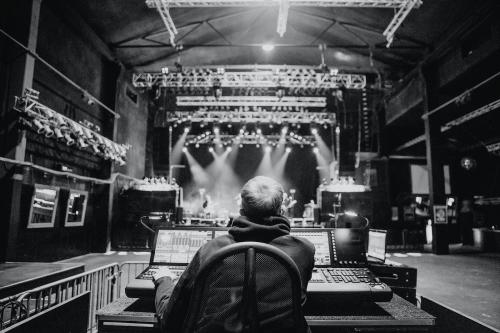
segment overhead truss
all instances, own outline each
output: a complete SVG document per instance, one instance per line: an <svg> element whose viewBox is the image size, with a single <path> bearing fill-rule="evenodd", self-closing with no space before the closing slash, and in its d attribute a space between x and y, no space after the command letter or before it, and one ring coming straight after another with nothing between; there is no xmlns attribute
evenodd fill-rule
<svg viewBox="0 0 500 333"><path fill-rule="evenodd" d="M294 88L334 89L342 87L349 89L363 89L366 85L366 76L359 74L342 74L334 70L327 72L319 70L315 67L295 66L244 66L227 68L223 67L185 67L179 72L166 67L160 72L134 74L132 80L133 86L143 88L150 88L154 86L177 88L182 87L237 87Z"/></svg>
<svg viewBox="0 0 500 333"><path fill-rule="evenodd" d="M322 108L326 107L326 97L295 97L287 96L280 98L276 96L222 96L217 98L213 96L177 96L177 106L188 106L217 107L238 106L261 107L283 107L298 108L315 107Z"/></svg>
<svg viewBox="0 0 500 333"><path fill-rule="evenodd" d="M169 112L167 118L169 122L180 124L185 123L219 124L228 123L251 124L261 123L262 124L280 124L284 125L303 124L313 124L334 126L336 122L335 114L326 112L300 112L278 111L211 111L197 110L199 111L189 112L181 111Z"/></svg>
<svg viewBox="0 0 500 333"><path fill-rule="evenodd" d="M323 7L343 7L366 8L393 8L398 9L383 34L387 40L387 47L391 46L396 31L413 8L417 8L422 4L422 0L308 0L207 0L145 0L148 7L157 9L170 35L171 44L175 47L175 37L177 31L169 12L169 8L182 7L268 7L279 7L277 31L282 37L286 31L286 26L290 7L294 6Z"/></svg>
<svg viewBox="0 0 500 333"><path fill-rule="evenodd" d="M194 145L198 147L200 145L212 145L222 147L226 146L239 145L273 146L286 145L316 146L316 140L314 136L302 136L292 132L285 135L266 135L255 133L245 133L238 136L221 134L212 134L207 132L200 135L187 135L185 143L187 145Z"/></svg>

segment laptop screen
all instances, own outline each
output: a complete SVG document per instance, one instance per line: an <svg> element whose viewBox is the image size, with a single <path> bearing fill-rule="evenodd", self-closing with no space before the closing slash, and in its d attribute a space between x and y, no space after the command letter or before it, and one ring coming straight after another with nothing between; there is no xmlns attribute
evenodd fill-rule
<svg viewBox="0 0 500 333"><path fill-rule="evenodd" d="M378 259L381 261L385 261L386 249L386 236L387 234L385 230L369 230L368 245L367 256Z"/></svg>
<svg viewBox="0 0 500 333"><path fill-rule="evenodd" d="M212 239L212 230L184 230L180 229L176 230L164 230L160 229L158 232L156 242L154 255L152 259L152 263L185 264L189 264L199 248Z"/></svg>
<svg viewBox="0 0 500 333"><path fill-rule="evenodd" d="M290 235L297 237L301 237L306 239L310 241L314 245L315 249L315 266L327 266L331 265L331 259L328 238L328 231L291 231Z"/></svg>

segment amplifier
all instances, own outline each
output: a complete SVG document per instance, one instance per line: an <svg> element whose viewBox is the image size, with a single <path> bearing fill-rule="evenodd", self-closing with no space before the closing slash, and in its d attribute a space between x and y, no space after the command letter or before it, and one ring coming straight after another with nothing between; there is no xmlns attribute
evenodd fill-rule
<svg viewBox="0 0 500 333"><path fill-rule="evenodd" d="M370 263L369 266L370 270L383 282L392 288L393 287L416 288L417 282L417 269L412 267L404 266L396 266L390 265L376 264Z"/></svg>

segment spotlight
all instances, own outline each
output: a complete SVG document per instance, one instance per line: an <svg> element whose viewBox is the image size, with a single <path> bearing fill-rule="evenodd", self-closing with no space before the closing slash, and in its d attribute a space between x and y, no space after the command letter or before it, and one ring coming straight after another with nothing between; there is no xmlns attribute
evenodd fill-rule
<svg viewBox="0 0 500 333"><path fill-rule="evenodd" d="M259 148L260 148L260 144L256 144L256 147Z"/></svg>
<svg viewBox="0 0 500 333"><path fill-rule="evenodd" d="M185 154L188 150L187 147L183 147L182 150Z"/></svg>
<svg viewBox="0 0 500 333"><path fill-rule="evenodd" d="M184 130L184 132L185 134L189 133L190 130L189 127L185 127Z"/></svg>
<svg viewBox="0 0 500 333"><path fill-rule="evenodd" d="M340 127L336 127L335 132L337 133L335 134L340 134Z"/></svg>
<svg viewBox="0 0 500 333"><path fill-rule="evenodd" d="M313 135L317 135L318 133L318 129L317 128L313 128L312 127L311 132Z"/></svg>
<svg viewBox="0 0 500 333"><path fill-rule="evenodd" d="M293 150L292 149L291 147L286 147L285 151L287 152L285 153L289 153Z"/></svg>
<svg viewBox="0 0 500 333"><path fill-rule="evenodd" d="M216 134L219 134L220 132L220 131L219 127L214 127L213 131L215 135Z"/></svg>
<svg viewBox="0 0 500 333"><path fill-rule="evenodd" d="M241 136L242 135L243 135L245 130L243 129L245 128L240 128L239 132Z"/></svg>
<svg viewBox="0 0 500 333"><path fill-rule="evenodd" d="M270 146L266 146L265 148L265 152L268 153L270 153L272 149Z"/></svg>
<svg viewBox="0 0 500 333"><path fill-rule="evenodd" d="M162 67L161 70L162 74L168 74L169 70L168 67Z"/></svg>
<svg viewBox="0 0 500 333"><path fill-rule="evenodd" d="M239 147L242 148L243 148L243 144L240 144Z"/></svg>
<svg viewBox="0 0 500 333"><path fill-rule="evenodd" d="M232 147L227 147L226 150L227 152L231 152L232 151Z"/></svg>
<svg viewBox="0 0 500 333"><path fill-rule="evenodd" d="M259 127L257 130L257 134L260 134L258 135L262 134L262 131Z"/></svg>
<svg viewBox="0 0 500 333"><path fill-rule="evenodd" d="M286 126L281 129L281 133L284 135L286 135L288 131L288 127Z"/></svg>
<svg viewBox="0 0 500 333"><path fill-rule="evenodd" d="M223 146L222 142L221 144L220 142L218 146L220 147L218 148L220 148L224 147Z"/></svg>
<svg viewBox="0 0 500 333"><path fill-rule="evenodd" d="M200 144L198 143L196 143L195 147L198 148L200 147Z"/></svg>
<svg viewBox="0 0 500 333"><path fill-rule="evenodd" d="M318 147L314 147L313 150L314 153L317 154L319 153L319 148Z"/></svg>
<svg viewBox="0 0 500 333"><path fill-rule="evenodd" d="M269 43L265 44L263 44L262 47L263 50L267 52L272 51L274 49L274 45Z"/></svg>
<svg viewBox="0 0 500 333"><path fill-rule="evenodd" d="M213 147L209 147L208 151L211 153L215 152L214 151L214 148Z"/></svg>

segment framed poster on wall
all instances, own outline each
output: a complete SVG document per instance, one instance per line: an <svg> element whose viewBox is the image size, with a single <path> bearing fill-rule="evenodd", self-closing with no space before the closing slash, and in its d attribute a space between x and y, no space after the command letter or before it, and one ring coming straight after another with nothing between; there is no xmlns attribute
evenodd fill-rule
<svg viewBox="0 0 500 333"><path fill-rule="evenodd" d="M84 225L85 214L87 205L88 195L88 191L81 191L71 189L69 195L68 202L66 212L65 223L65 227L69 227L82 226Z"/></svg>
<svg viewBox="0 0 500 333"><path fill-rule="evenodd" d="M35 186L32 198L28 223L26 228L50 228L54 227L54 224L57 210L59 194L59 188L39 184L35 184Z"/></svg>

